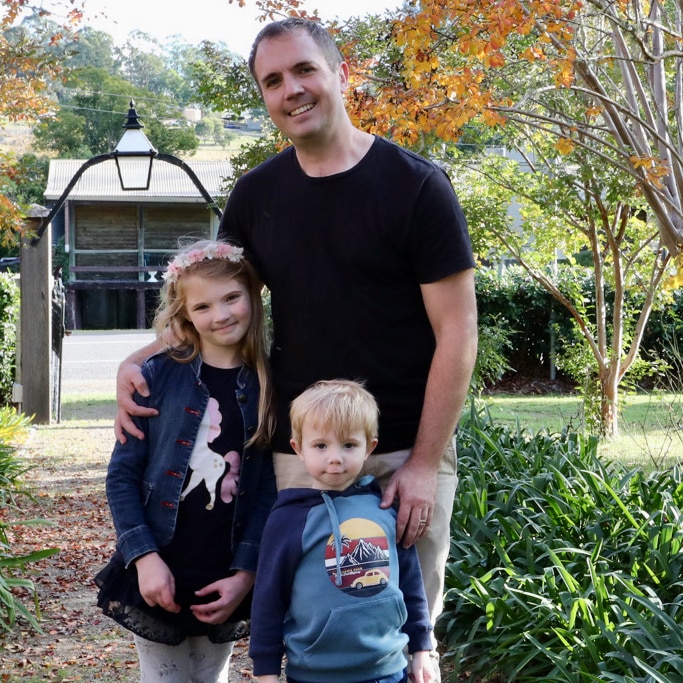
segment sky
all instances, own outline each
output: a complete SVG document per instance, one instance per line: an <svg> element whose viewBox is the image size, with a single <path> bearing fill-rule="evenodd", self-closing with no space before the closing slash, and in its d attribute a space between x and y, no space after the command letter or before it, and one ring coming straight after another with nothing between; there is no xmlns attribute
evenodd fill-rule
<svg viewBox="0 0 683 683"><path fill-rule="evenodd" d="M225 0L193 0L182 2L170 2L162 0L84 0L85 24L109 33L117 44L122 44L130 32L137 29L149 34L163 43L170 35L181 35L189 44L199 44L202 40L223 41L230 50L246 58L253 40L261 26L257 19L254 0L246 0L246 7L240 8L235 0L230 4ZM304 8L310 12L316 8L323 20L361 16L371 13L380 13L387 9L394 9L401 4L400 0L304 0ZM58 3L53 0L42 0L42 7L52 10Z"/></svg>

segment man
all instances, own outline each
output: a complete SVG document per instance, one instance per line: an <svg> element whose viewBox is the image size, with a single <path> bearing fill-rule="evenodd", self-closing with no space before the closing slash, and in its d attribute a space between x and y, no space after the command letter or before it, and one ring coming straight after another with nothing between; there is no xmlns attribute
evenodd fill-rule
<svg viewBox="0 0 683 683"><path fill-rule="evenodd" d="M383 508L398 500L397 536L406 548L416 541L432 618L435 622L442 608L444 570L449 548L449 526L457 478L453 434L467 395L477 347L476 309L472 255L464 217L447 176L431 162L353 127L343 104L349 71L329 34L317 23L296 18L268 24L256 38L248 63L273 121L293 145L239 179L229 199L218 235L239 241L271 291L274 335L271 357L278 419L274 459L279 489L307 484L306 473L289 448L289 402L314 381L339 377L364 381L380 406L379 447L364 470L376 476L384 488ZM116 435L125 440L122 429L138 437L128 414L137 410L130 396L133 388L142 389L130 359L122 368L118 382L119 410Z"/></svg>

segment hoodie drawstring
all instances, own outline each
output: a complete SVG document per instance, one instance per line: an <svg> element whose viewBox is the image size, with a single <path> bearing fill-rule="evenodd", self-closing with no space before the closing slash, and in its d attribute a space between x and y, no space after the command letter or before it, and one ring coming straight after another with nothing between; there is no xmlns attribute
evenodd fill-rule
<svg viewBox="0 0 683 683"><path fill-rule="evenodd" d="M336 564L335 583L336 586L342 586L341 561L341 551L342 543L339 520L336 509L331 499L327 493L323 491L322 493L322 497L327 509L333 531Z"/></svg>

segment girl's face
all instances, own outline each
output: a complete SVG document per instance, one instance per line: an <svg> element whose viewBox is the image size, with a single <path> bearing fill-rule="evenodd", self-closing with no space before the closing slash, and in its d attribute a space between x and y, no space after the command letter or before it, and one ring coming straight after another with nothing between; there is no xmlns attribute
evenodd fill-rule
<svg viewBox="0 0 683 683"><path fill-rule="evenodd" d="M200 336L200 347L203 360L214 367L235 367L241 363L239 348L249 328L252 317L251 301L246 287L236 279L225 279L207 278L197 275L184 275L184 281L186 314Z"/></svg>

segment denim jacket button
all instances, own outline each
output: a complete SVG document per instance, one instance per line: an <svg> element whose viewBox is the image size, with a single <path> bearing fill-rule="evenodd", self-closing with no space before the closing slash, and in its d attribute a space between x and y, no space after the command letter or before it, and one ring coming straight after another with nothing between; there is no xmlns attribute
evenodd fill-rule
<svg viewBox="0 0 683 683"><path fill-rule="evenodd" d="M248 399L245 393L240 393L237 398L238 402L243 404L247 402Z"/></svg>

